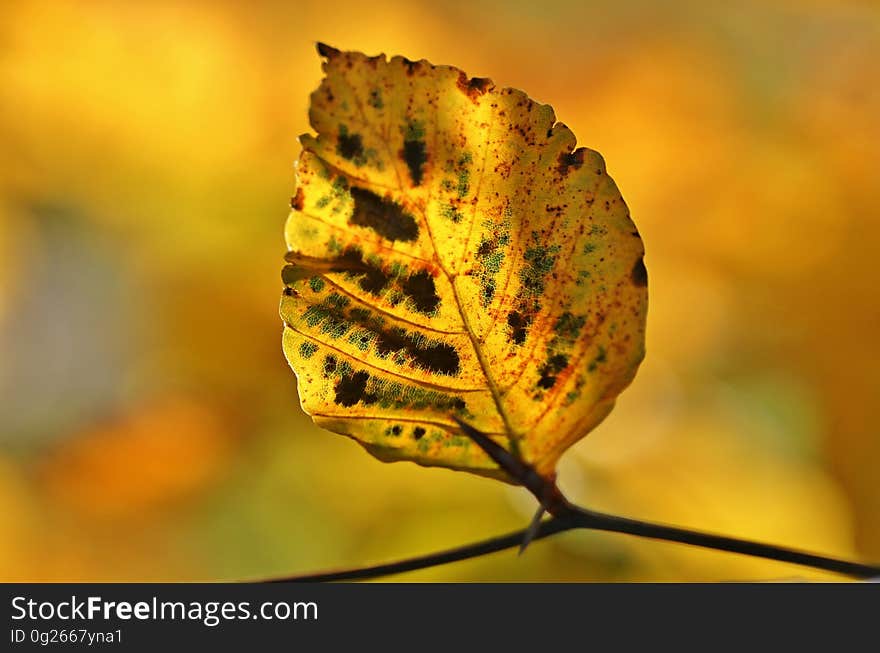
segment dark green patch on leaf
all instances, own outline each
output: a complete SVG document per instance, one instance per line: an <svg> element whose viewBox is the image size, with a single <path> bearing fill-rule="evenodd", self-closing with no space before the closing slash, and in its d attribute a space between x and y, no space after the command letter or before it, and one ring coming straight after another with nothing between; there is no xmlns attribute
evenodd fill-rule
<svg viewBox="0 0 880 653"><path fill-rule="evenodd" d="M299 350L300 356L304 359L309 359L318 350L318 346L311 342L305 341L300 344Z"/></svg>
<svg viewBox="0 0 880 653"><path fill-rule="evenodd" d="M384 106L381 90L379 87L371 89L369 95L368 104L376 109L382 109Z"/></svg>
<svg viewBox="0 0 880 653"><path fill-rule="evenodd" d="M547 359L539 372L541 376L537 384L541 388L547 390L551 389L556 383L558 374L568 365L568 357L562 354L554 354Z"/></svg>
<svg viewBox="0 0 880 653"><path fill-rule="evenodd" d="M328 356L324 362L325 377L339 379L335 389L335 404L349 407L361 402L367 405L375 404L384 409L405 409L420 410L431 409L439 415L447 416L452 413L465 417L472 417L463 398L451 394L422 388L414 385L388 380L374 376L363 370L355 372L348 363L338 364L334 356Z"/></svg>
<svg viewBox="0 0 880 653"><path fill-rule="evenodd" d="M510 327L509 338L514 344L523 344L527 336L528 329L541 308L541 299L545 290L546 278L552 271L556 263L558 253L560 249L560 245L546 246L541 244L540 234L533 232L532 237L533 245L526 249L524 256L525 264L519 272L521 287L516 309L508 314L508 323Z"/></svg>
<svg viewBox="0 0 880 653"><path fill-rule="evenodd" d="M567 311L560 315L553 328L558 337L570 341L575 340L579 334L586 321L586 317L581 315L575 315Z"/></svg>
<svg viewBox="0 0 880 653"><path fill-rule="evenodd" d="M400 367L408 363L434 374L453 376L460 372L460 357L457 349L449 343L428 338L419 333L399 327L388 329L383 327L383 320L364 309L356 308L345 313L350 302L348 298L337 293L332 293L322 302L308 307L302 317L310 328L316 328L332 339L338 339L348 334L347 341L362 351L367 351L371 345L375 347L376 355L382 358L389 358Z"/></svg>
<svg viewBox="0 0 880 653"><path fill-rule="evenodd" d="M441 215L445 218L450 220L454 223L460 223L463 217L458 208L450 204L445 204L441 209Z"/></svg>
<svg viewBox="0 0 880 653"><path fill-rule="evenodd" d="M588 371L593 372L597 369L600 364L604 363L607 359L606 354L606 350L603 346L599 346L597 355L595 357L588 365Z"/></svg>

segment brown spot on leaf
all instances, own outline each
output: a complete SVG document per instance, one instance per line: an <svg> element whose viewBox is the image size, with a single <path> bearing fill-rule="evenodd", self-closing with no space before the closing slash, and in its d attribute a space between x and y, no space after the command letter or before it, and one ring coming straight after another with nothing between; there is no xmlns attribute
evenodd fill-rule
<svg viewBox="0 0 880 653"><path fill-rule="evenodd" d="M298 211L302 211L304 203L304 193L301 187L296 190L295 196L291 198L291 202L290 204L291 208Z"/></svg>
<svg viewBox="0 0 880 653"><path fill-rule="evenodd" d="M367 383L370 377L368 373L364 371L358 371L353 374L342 376L336 386L335 393L334 402L338 405L345 407L353 406L361 401L367 405L374 403L379 399L375 395L367 393L366 390Z"/></svg>
<svg viewBox="0 0 880 653"><path fill-rule="evenodd" d="M396 352L402 352L410 357L413 362L429 371L434 373L453 376L458 374L460 370L460 358L457 350L451 344L435 341L428 341L416 334L408 334L404 329L396 328L389 331L379 331L376 340L376 352L383 357Z"/></svg>
<svg viewBox="0 0 880 653"><path fill-rule="evenodd" d="M541 388L547 390L551 389L556 383L558 374L568 365L568 358L562 354L555 354L549 358L542 367L539 372L541 376L537 384Z"/></svg>
<svg viewBox="0 0 880 653"><path fill-rule="evenodd" d="M475 103L480 96L485 94L493 85L491 80L487 78L478 78L476 77L468 79L464 72L460 72L457 82L458 88L470 98Z"/></svg>
<svg viewBox="0 0 880 653"><path fill-rule="evenodd" d="M426 268L413 273L407 277L393 276L379 264L365 258L360 248L349 246L341 254L330 260L310 259L291 252L285 255L286 259L294 264L291 268L318 271L341 272L360 278L358 284L362 290L378 297L393 284L399 287L400 291L409 299L415 310L429 316L434 315L441 301L432 275Z"/></svg>
<svg viewBox="0 0 880 653"><path fill-rule="evenodd" d="M422 427L415 427L414 431L413 432L413 436L415 440L419 440L426 434L426 430Z"/></svg>
<svg viewBox="0 0 880 653"><path fill-rule="evenodd" d="M337 153L344 158L348 160L359 159L363 159L364 153L363 143L360 134L350 134L346 131L340 130L337 145Z"/></svg>
<svg viewBox="0 0 880 653"><path fill-rule="evenodd" d="M418 187L421 183L423 175L423 166L427 161L427 154L424 140L406 140L402 151L401 152L401 157L407 166L414 185Z"/></svg>
<svg viewBox="0 0 880 653"><path fill-rule="evenodd" d="M344 252L326 264L326 269L333 272L343 272L355 276L360 276L359 286L366 292L378 296L391 282L390 276L380 267L364 260L361 250L355 247L347 247Z"/></svg>
<svg viewBox="0 0 880 653"><path fill-rule="evenodd" d="M408 295L418 312L429 315L435 312L440 301L440 298L436 291L435 283L432 275L427 270L425 270L412 274L402 285L403 292Z"/></svg>
<svg viewBox="0 0 880 653"><path fill-rule="evenodd" d="M633 267L631 274L631 279L634 285L641 287L647 286L648 282L648 276L646 267L642 258L640 258Z"/></svg>
<svg viewBox="0 0 880 653"><path fill-rule="evenodd" d="M577 169L581 167L584 161L585 152L585 148L579 148L570 153L564 153L560 154L558 161L559 162L558 169L561 175L567 175L570 168Z"/></svg>
<svg viewBox="0 0 880 653"><path fill-rule="evenodd" d="M302 269L294 265L285 265L282 269L281 278L285 286L290 286L303 277Z"/></svg>
<svg viewBox="0 0 880 653"><path fill-rule="evenodd" d="M407 67L407 75L411 77L419 66L419 62L410 60L410 59L404 57L403 60L404 65Z"/></svg>
<svg viewBox="0 0 880 653"><path fill-rule="evenodd" d="M524 315L520 312L515 310L508 313L507 320L508 325L511 329L510 339L517 345L522 345L525 341L533 318L529 315Z"/></svg>
<svg viewBox="0 0 880 653"><path fill-rule="evenodd" d="M351 194L355 202L355 208L349 223L356 225L371 228L384 238L393 241L397 240L406 242L415 240L418 235L418 226L414 218L403 210L399 205L387 198L381 198L371 191L355 187L351 189Z"/></svg>
<svg viewBox="0 0 880 653"><path fill-rule="evenodd" d="M497 246L497 242L495 241L484 240L480 245L477 251L477 257L482 258L487 256L495 250Z"/></svg>

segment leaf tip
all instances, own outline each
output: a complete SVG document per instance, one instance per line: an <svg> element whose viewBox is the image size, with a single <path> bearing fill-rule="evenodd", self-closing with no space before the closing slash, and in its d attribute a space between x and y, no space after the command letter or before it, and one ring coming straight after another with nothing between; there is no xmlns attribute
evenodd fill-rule
<svg viewBox="0 0 880 653"><path fill-rule="evenodd" d="M316 49L320 56L330 59L334 57L340 53L338 49L331 46L323 42L316 42Z"/></svg>

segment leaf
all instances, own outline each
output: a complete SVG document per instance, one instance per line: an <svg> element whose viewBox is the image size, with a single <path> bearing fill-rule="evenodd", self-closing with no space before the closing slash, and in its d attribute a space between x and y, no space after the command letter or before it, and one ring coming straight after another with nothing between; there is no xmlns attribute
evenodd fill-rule
<svg viewBox="0 0 880 653"><path fill-rule="evenodd" d="M573 133L555 118L552 107L536 103L519 90L497 88L489 79L469 78L459 69L401 58L372 57L319 45L326 76L311 97L310 122L318 136L302 135L295 194L285 231L288 250L281 307L284 352L297 377L302 406L318 426L353 437L381 460L408 460L504 478L504 474L454 424L455 414L549 475L562 452L596 426L612 409L616 396L630 383L643 356L647 293L642 241L599 153L576 145Z"/></svg>

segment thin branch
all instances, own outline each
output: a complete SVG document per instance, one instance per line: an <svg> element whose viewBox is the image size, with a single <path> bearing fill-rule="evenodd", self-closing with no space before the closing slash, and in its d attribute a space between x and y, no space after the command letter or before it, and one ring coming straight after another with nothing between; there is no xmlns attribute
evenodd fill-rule
<svg viewBox="0 0 880 653"><path fill-rule="evenodd" d="M705 548L801 565L862 579L877 576L880 571L880 566L858 563L780 546L643 521L607 514L594 512L573 506L575 513L572 518L577 528L582 528L627 534L664 541L682 543Z"/></svg>
<svg viewBox="0 0 880 653"><path fill-rule="evenodd" d="M576 529L598 530L625 534L791 563L862 579L880 576L880 566L858 563L778 546L628 518L592 511L570 503L559 490L554 479L541 476L532 466L501 447L485 434L453 416L464 433L486 452L511 478L529 490L537 499L541 507L551 515L550 519L532 523L527 529L453 549L395 562L360 568L271 579L266 582L317 582L367 579L426 568L477 557L519 545L521 552L530 541L541 539L560 532Z"/></svg>
<svg viewBox="0 0 880 653"><path fill-rule="evenodd" d="M577 529L596 530L628 534L665 541L684 543L705 548L797 564L862 579L880 576L880 567L804 552L783 547L636 520L580 509L574 517L554 517L541 522L531 541L542 539L560 532ZM364 580L428 568L481 556L521 545L527 533L525 529L501 536L440 552L380 565L270 579L265 582L322 582Z"/></svg>
<svg viewBox="0 0 880 653"><path fill-rule="evenodd" d="M369 567L356 568L338 571L323 572L270 579L263 582L321 582L363 580L437 566L453 562L474 558L521 545L526 531L521 530L504 535L440 552ZM570 524L559 520L547 520L542 522L532 539L537 540L574 527Z"/></svg>

